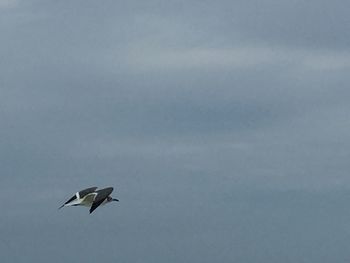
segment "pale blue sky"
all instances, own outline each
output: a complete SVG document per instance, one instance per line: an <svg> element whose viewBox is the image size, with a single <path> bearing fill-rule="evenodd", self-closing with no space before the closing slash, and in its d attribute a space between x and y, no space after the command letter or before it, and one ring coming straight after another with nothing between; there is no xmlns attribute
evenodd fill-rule
<svg viewBox="0 0 350 263"><path fill-rule="evenodd" d="M4 202L0 220L0 254L5 262L108 262L222 262L269 263L292 262L350 262L350 215L348 203L350 196L350 102L350 59L349 2L344 0L328 1L274 0L230 1L81 1L0 0L0 197ZM76 191L91 186L114 186L114 195L121 202L100 208L90 216L85 208L56 209Z"/></svg>

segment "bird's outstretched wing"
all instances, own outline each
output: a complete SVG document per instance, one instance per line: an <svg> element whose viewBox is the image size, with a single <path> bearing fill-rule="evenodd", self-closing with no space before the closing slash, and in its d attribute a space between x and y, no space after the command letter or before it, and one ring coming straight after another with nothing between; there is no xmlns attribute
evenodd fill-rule
<svg viewBox="0 0 350 263"><path fill-rule="evenodd" d="M113 192L113 187L109 187L107 188L106 188L96 191L97 195L96 195L93 203L90 209L90 214L99 206L103 203L106 198Z"/></svg>
<svg viewBox="0 0 350 263"><path fill-rule="evenodd" d="M82 198L91 193L95 192L97 188L98 187L91 187L86 189L85 189L78 192L79 198Z"/></svg>
<svg viewBox="0 0 350 263"><path fill-rule="evenodd" d="M73 200L82 198L88 194L91 193L96 192L94 191L98 188L96 187L92 187L85 189L78 192L66 202L61 206L60 205L59 209L63 207L67 204L73 201Z"/></svg>

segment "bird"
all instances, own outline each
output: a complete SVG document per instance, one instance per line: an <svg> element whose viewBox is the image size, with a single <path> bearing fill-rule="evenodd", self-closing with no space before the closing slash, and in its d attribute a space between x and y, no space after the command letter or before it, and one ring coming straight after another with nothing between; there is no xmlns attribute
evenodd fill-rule
<svg viewBox="0 0 350 263"><path fill-rule="evenodd" d="M57 209L59 209L70 206L83 206L90 207L90 211L89 209L90 214L97 208L101 205L104 205L110 202L115 201L119 201L119 200L111 197L110 195L113 191L113 187L109 187L102 189L98 190L97 191L98 187L90 187L85 189L78 192L73 196L66 202Z"/></svg>

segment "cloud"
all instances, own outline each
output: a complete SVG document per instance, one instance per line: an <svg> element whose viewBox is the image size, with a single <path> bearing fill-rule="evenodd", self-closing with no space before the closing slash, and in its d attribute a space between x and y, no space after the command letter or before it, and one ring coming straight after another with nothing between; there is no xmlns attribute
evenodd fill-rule
<svg viewBox="0 0 350 263"><path fill-rule="evenodd" d="M19 3L19 0L0 0L0 8L12 8L16 7Z"/></svg>
<svg viewBox="0 0 350 263"><path fill-rule="evenodd" d="M256 48L227 48L229 49L211 48L172 49L166 50L167 49L147 50L131 50L129 54L129 61L132 67L148 70L171 69L183 70L198 69L243 68L249 68L272 61L275 54L267 49L261 49L254 47Z"/></svg>
<svg viewBox="0 0 350 263"><path fill-rule="evenodd" d="M127 61L132 69L147 71L178 70L232 70L251 69L265 67L269 67L279 65L283 67L288 67L294 69L327 71L342 70L350 67L350 53L325 50L294 49L285 47L275 48L268 47L261 45L262 46L241 47L241 46L226 48L198 48L176 49L166 49L162 48L156 49L147 49L138 48L132 49L128 52Z"/></svg>
<svg viewBox="0 0 350 263"><path fill-rule="evenodd" d="M343 52L339 51L341 52L329 52L306 56L303 63L305 68L312 69L310 70L327 71L331 71L344 70L350 68L350 54L347 52Z"/></svg>

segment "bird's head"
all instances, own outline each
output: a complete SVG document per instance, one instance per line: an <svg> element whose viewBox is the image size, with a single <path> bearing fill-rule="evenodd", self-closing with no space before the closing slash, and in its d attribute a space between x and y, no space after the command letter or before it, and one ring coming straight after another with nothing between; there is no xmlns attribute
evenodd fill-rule
<svg viewBox="0 0 350 263"><path fill-rule="evenodd" d="M108 202L116 201L119 202L119 200L111 197L112 196L108 196L107 199Z"/></svg>

